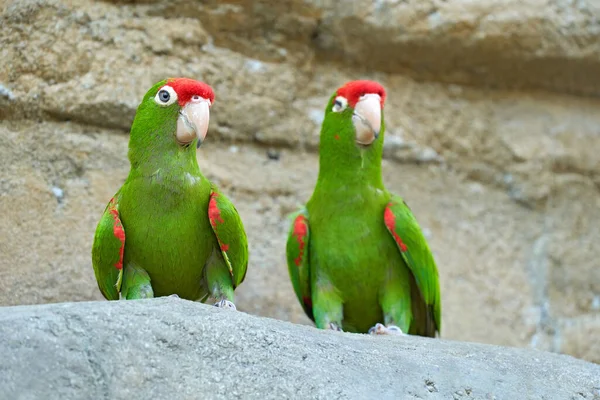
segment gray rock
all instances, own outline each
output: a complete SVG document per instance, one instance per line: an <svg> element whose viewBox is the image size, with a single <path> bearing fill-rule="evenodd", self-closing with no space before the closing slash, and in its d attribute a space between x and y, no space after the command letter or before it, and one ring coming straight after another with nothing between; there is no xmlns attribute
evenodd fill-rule
<svg viewBox="0 0 600 400"><path fill-rule="evenodd" d="M205 305L173 298L135 301L71 303L0 308L0 399L56 399L239 398L416 398L439 399L465 398L474 399L597 399L600 394L600 366L566 356L537 351L415 337L383 337L323 331L310 327L218 309Z"/></svg>

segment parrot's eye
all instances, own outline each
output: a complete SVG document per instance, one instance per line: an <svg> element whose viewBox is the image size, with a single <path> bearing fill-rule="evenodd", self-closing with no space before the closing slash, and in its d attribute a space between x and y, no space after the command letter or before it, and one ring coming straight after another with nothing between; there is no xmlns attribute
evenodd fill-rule
<svg viewBox="0 0 600 400"><path fill-rule="evenodd" d="M159 92L159 97L160 101L167 103L170 98L170 94L165 90L162 90L160 91Z"/></svg>
<svg viewBox="0 0 600 400"><path fill-rule="evenodd" d="M337 96L335 99L332 109L333 112L340 112L346 109L348 104L347 99L342 96Z"/></svg>
<svg viewBox="0 0 600 400"><path fill-rule="evenodd" d="M157 104L161 106L168 106L172 104L177 101L177 94L173 88L169 86L165 85L159 90L154 99Z"/></svg>

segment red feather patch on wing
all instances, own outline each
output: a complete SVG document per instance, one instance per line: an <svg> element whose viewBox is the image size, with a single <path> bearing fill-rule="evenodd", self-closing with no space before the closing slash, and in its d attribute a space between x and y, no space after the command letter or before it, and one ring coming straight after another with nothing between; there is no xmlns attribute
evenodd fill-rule
<svg viewBox="0 0 600 400"><path fill-rule="evenodd" d="M216 234L217 223L222 224L224 223L220 210L218 206L216 198L218 197L218 193L214 192L211 193L208 207L208 214L210 223ZM222 243L217 233L217 239L221 250L225 252L229 250L229 245Z"/></svg>
<svg viewBox="0 0 600 400"><path fill-rule="evenodd" d="M386 96L386 92L382 85L374 81L364 80L350 81L337 90L337 96L342 96L347 99L349 105L354 108L362 95L369 94L378 94L381 99L381 107L383 108Z"/></svg>
<svg viewBox="0 0 600 400"><path fill-rule="evenodd" d="M197 95L205 99L210 100L211 104L214 103L215 96L212 87L205 83L187 78L169 78L166 84L172 87L178 95L178 103L182 107L189 102L194 95Z"/></svg>
<svg viewBox="0 0 600 400"><path fill-rule="evenodd" d="M295 266L300 266L304 254L306 242L305 241L308 230L306 221L306 217L303 215L298 215L294 221L293 230L292 234L298 242L299 248L299 252L298 257L294 259Z"/></svg>
<svg viewBox="0 0 600 400"><path fill-rule="evenodd" d="M303 301L306 306L310 309L312 309L313 306L311 297L309 296L303 296Z"/></svg>
<svg viewBox="0 0 600 400"><path fill-rule="evenodd" d="M109 203L109 212L113 218L113 234L121 243L119 251L119 261L114 266L120 271L123 267L123 261L125 238L125 234L119 215L117 208L116 200L112 197Z"/></svg>
<svg viewBox="0 0 600 400"><path fill-rule="evenodd" d="M392 206L392 201L386 205L384 216L384 221L386 226L391 233L395 241L402 252L407 252L407 247L400 237L396 232L395 228L396 224L396 218L389 206Z"/></svg>

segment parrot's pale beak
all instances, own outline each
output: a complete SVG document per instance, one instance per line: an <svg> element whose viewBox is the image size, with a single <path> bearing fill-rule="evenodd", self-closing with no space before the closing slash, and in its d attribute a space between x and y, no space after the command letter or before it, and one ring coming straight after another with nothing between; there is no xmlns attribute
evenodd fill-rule
<svg viewBox="0 0 600 400"><path fill-rule="evenodd" d="M183 145L189 145L197 136L198 140L197 148L199 147L206 136L208 128L210 113L209 109L211 101L197 96L190 101L180 110L177 123L176 138L179 143Z"/></svg>
<svg viewBox="0 0 600 400"><path fill-rule="evenodd" d="M362 145L368 145L372 144L374 140L378 138L381 126L381 97L377 94L366 94L360 98L355 107L352 119L356 133L356 142Z"/></svg>

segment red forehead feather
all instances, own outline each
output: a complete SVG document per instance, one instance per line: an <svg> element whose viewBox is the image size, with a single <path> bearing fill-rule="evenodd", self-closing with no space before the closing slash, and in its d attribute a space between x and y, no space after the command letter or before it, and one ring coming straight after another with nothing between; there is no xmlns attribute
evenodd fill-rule
<svg viewBox="0 0 600 400"><path fill-rule="evenodd" d="M172 87L177 94L178 98L178 103L182 107L189 102L194 95L197 95L210 100L212 105L214 102L214 93L212 88L208 84L187 78L169 78L166 84Z"/></svg>
<svg viewBox="0 0 600 400"><path fill-rule="evenodd" d="M384 104L386 95L385 89L378 83L374 81L364 80L357 80L355 81L350 81L337 90L337 96L342 96L346 98L350 106L354 108L360 97L366 94L378 94L381 99L381 108Z"/></svg>

